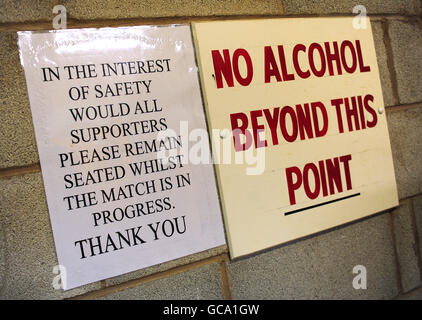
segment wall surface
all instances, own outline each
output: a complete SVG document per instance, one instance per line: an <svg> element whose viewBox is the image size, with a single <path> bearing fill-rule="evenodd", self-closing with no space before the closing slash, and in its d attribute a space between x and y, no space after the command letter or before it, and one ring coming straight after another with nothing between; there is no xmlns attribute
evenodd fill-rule
<svg viewBox="0 0 422 320"><path fill-rule="evenodd" d="M194 299L401 299L422 298L422 76L422 8L420 0L312 0L229 0L175 1L151 0L85 0L0 0L0 115L0 281L0 299ZM25 81L18 54L16 30L52 30L52 6L63 4L67 8L69 28L179 23L187 23L200 20L277 17L336 16L353 16L352 9L357 4L364 5L371 18L387 116L400 203L399 207L347 225L234 261L229 260L227 247L225 246L64 292L53 288L53 269L57 262L39 163ZM368 283L366 290L355 290L352 285L354 275L352 271L357 264L367 267Z"/></svg>

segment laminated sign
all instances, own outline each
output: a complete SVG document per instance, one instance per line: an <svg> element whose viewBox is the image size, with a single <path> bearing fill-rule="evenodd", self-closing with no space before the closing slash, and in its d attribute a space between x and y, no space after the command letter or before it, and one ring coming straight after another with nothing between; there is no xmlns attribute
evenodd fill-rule
<svg viewBox="0 0 422 320"><path fill-rule="evenodd" d="M213 168L210 163L192 163L188 158L189 147L194 142L190 133L191 129L206 131L206 127L190 30L188 26L138 27L68 30L45 32L19 32L19 46L27 84L42 172L63 287L68 289L181 257L221 245L225 243Z"/></svg>
<svg viewBox="0 0 422 320"><path fill-rule="evenodd" d="M396 185L386 118L373 39L369 18L358 23L352 18L301 18L239 21L199 22L193 25L195 41L209 125L214 137L213 149L217 162L217 179L222 192L222 204L231 256L237 257L311 234L373 214L398 205Z"/></svg>

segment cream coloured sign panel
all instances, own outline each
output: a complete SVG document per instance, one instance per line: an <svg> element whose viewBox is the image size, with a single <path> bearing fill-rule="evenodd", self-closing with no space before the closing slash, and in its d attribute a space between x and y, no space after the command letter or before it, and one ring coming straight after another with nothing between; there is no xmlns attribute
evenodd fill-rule
<svg viewBox="0 0 422 320"><path fill-rule="evenodd" d="M193 28L209 125L214 137L213 152L221 158L216 168L231 255L237 257L311 234L367 216L398 205L396 185L386 118L373 39L369 20L356 27L352 18L303 18L238 21L206 22L194 23Z"/></svg>

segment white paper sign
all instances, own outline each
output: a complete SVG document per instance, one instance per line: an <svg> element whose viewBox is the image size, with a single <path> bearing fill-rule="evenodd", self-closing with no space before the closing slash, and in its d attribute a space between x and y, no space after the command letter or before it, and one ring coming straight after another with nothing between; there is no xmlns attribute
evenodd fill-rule
<svg viewBox="0 0 422 320"><path fill-rule="evenodd" d="M188 26L166 27L141 27L65 30L37 33L19 31L19 43L28 89L42 172L58 259L66 272L62 274L62 283L65 290L205 250L225 243L212 164L193 165L188 160L184 151L191 144L189 130L206 128L190 31Z"/></svg>

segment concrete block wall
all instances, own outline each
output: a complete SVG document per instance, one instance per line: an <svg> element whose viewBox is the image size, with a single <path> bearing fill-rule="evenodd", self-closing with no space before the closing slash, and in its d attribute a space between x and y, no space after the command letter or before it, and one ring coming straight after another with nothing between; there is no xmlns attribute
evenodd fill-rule
<svg viewBox="0 0 422 320"><path fill-rule="evenodd" d="M422 77L422 5L420 0L261 0L198 1L128 0L87 1L67 0L0 0L0 7L0 155L0 299L288 299L422 299ZM20 65L16 41L16 30L51 30L52 6L61 3L67 8L69 28L181 23L202 20L275 17L338 16L352 16L352 8L358 4L364 5L371 19L387 115L400 203L399 207L325 232L230 262L227 246L221 247L64 292L53 288L53 268L58 264L48 214L23 70ZM368 285L366 290L355 290L352 285L354 268L357 264L367 267Z"/></svg>

